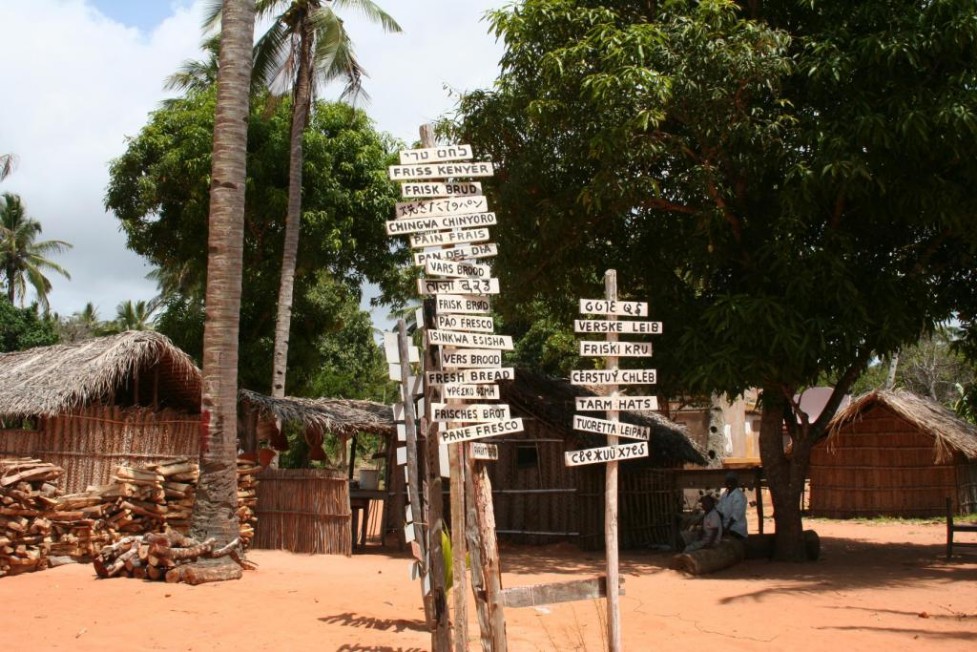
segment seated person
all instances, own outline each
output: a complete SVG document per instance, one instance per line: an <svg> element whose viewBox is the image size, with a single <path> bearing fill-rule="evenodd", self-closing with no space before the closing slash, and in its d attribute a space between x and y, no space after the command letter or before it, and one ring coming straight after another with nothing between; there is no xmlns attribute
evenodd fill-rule
<svg viewBox="0 0 977 652"><path fill-rule="evenodd" d="M725 476L725 490L719 500L716 507L722 519L722 524L724 532L737 539L746 539L748 535L746 514L747 500L743 489L739 487L738 476L733 471Z"/></svg>
<svg viewBox="0 0 977 652"><path fill-rule="evenodd" d="M716 508L716 500L712 495L706 494L699 500L704 513L702 520L701 528L691 536L685 538L688 543L683 552L690 552L704 548L713 548L719 543L723 531L721 518Z"/></svg>

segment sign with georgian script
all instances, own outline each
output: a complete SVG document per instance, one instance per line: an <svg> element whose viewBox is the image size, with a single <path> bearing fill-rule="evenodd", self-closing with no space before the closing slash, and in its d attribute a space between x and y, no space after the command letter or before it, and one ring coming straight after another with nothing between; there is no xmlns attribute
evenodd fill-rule
<svg viewBox="0 0 977 652"><path fill-rule="evenodd" d="M565 466L578 466L646 457L648 453L648 443L643 441L631 444L577 450L565 453Z"/></svg>

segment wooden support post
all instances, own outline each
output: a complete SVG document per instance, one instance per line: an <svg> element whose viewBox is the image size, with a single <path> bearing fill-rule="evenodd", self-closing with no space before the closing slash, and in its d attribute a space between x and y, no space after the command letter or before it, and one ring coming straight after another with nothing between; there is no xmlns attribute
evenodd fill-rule
<svg viewBox="0 0 977 652"><path fill-rule="evenodd" d="M465 482L466 492L469 497L466 513L466 537L470 556L471 582L480 630L480 641L483 652L491 652L492 648L491 626L486 596L485 583L483 571L481 538L475 504L472 498L475 494L473 479L474 471L473 466L474 462L469 454L466 460L466 469Z"/></svg>
<svg viewBox="0 0 977 652"><path fill-rule="evenodd" d="M606 464L605 499L605 540L607 575L607 585L616 588L619 584L618 527L618 469L619 463L615 460ZM607 591L607 602L608 648L610 652L621 652L621 634L619 596L617 591ZM605 274L605 298L610 301L617 301L617 282L615 270L608 270ZM608 355L605 359L607 369L613 371L618 369L618 357ZM606 439L609 447L617 446L619 438L615 435L609 435ZM608 420L617 421L619 417L617 410L608 411ZM607 333L606 340L612 342L617 341L617 333ZM617 385L612 385L610 396L615 397L619 395ZM609 315L608 320L616 320L617 316Z"/></svg>
<svg viewBox="0 0 977 652"><path fill-rule="evenodd" d="M450 468L452 557L453 581L452 594L453 616L452 621L454 646L455 652L468 652L467 604L466 546L466 526L465 465L464 460L468 443L460 443L449 446L449 458Z"/></svg>
<svg viewBox="0 0 977 652"><path fill-rule="evenodd" d="M475 507L475 513L481 546L480 558L486 598L487 618L490 630L490 651L495 652L503 652L507 651L506 628L502 594L500 562L496 537L491 483L484 461L472 460L471 465L473 490L471 499Z"/></svg>

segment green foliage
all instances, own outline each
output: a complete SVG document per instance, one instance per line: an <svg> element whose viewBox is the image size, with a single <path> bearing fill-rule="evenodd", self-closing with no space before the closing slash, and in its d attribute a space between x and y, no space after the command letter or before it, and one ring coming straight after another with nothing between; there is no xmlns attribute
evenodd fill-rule
<svg viewBox="0 0 977 652"><path fill-rule="evenodd" d="M39 314L37 304L24 308L17 308L4 297L0 297L0 351L5 352L20 351L39 346L48 346L59 342L57 320L52 316Z"/></svg>
<svg viewBox="0 0 977 652"><path fill-rule="evenodd" d="M0 200L0 273L3 277L8 300L13 304L19 296L22 306L28 284L32 287L39 303L46 311L49 306L47 297L53 287L45 272L52 271L70 279L69 273L46 256L71 249L72 244L59 240L38 241L36 237L41 234L42 228L39 222L29 217L19 195L4 192Z"/></svg>
<svg viewBox="0 0 977 652"><path fill-rule="evenodd" d="M405 259L404 248L387 240L382 224L390 217L397 192L384 173L397 145L387 136L376 132L365 114L342 104L317 103L306 136L302 232L297 268L289 356L289 395L304 395L323 364L319 341L324 332L341 329L331 306L316 288L322 283L339 284L355 297L364 278L390 286L398 280L398 267ZM171 101L152 115L148 124L129 142L126 152L112 163L105 204L119 217L130 247L159 268L157 278L164 292L156 327L199 361L203 329L203 293L206 271L206 237L214 100L209 90ZM267 104L257 99L250 118L247 203L246 207L241 318L240 386L266 392L271 372L271 354L286 208L290 105L286 100L267 112Z"/></svg>

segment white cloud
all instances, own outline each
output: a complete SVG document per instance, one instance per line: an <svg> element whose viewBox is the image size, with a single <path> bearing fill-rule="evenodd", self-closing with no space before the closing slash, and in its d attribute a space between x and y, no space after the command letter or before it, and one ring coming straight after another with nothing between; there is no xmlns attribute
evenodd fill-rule
<svg viewBox="0 0 977 652"><path fill-rule="evenodd" d="M72 274L72 281L53 276L52 309L65 316L82 309L88 301L94 302L103 318L113 317L118 302L151 298L155 286L144 278L148 268L140 258L126 249L117 219L102 208L110 160L124 152L126 136L135 136L164 96L162 81L186 59L199 57L201 2L186 8L175 2L171 14L148 34L106 18L86 0L34 0L0 2L0 39L9 58L0 70L4 98L0 105L0 153L16 153L21 161L15 172L0 184L0 191L20 194L30 216L43 224L42 238L68 240L75 248L56 259ZM370 75L366 87L373 100L364 107L381 128L408 142L416 139L419 125L439 116L453 105L442 86L465 90L486 86L494 79L501 50L480 20L485 10L500 3L483 0L422 0L409 3L380 2L403 26L405 34L389 35L357 16L344 16L359 56Z"/></svg>

